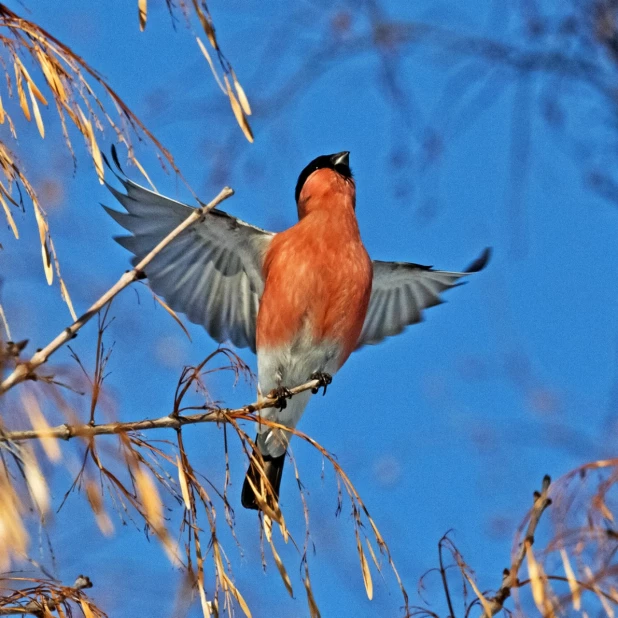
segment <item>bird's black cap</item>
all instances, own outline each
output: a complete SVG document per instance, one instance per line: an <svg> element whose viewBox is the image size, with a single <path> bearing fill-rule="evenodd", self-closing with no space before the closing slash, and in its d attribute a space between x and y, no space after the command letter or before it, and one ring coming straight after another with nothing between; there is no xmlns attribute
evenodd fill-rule
<svg viewBox="0 0 618 618"><path fill-rule="evenodd" d="M303 186L307 179L314 171L325 168L334 170L346 178L352 178L352 172L349 165L349 151L345 151L334 154L320 156L311 161L301 172L298 179L295 192L295 199L297 203Z"/></svg>

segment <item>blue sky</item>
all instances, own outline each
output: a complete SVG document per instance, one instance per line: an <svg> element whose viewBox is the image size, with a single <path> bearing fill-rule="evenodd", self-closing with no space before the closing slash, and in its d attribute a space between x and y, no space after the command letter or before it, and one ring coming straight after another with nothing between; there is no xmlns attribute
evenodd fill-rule
<svg viewBox="0 0 618 618"><path fill-rule="evenodd" d="M62 3L31 3L31 17L95 66L171 152L191 185L205 201L227 183L237 192L223 209L258 226L279 230L295 222L294 188L298 172L316 155L349 149L358 189L357 211L364 242L375 259L419 262L447 270L462 269L488 245L495 249L490 266L425 314L425 321L399 336L354 354L329 388L327 396L313 399L300 427L335 454L360 493L389 546L414 605L419 576L437 564L437 541L449 529L484 588L498 585L509 556L513 535L545 473L557 478L578 464L608 454L615 432L615 402L610 401L617 373L618 210L589 189L578 152L594 139L577 117L576 97L558 99L573 123L561 132L543 120L540 105L547 87L541 78L517 77L505 70L490 80L467 116L448 79L461 67L449 53L407 49L394 63L405 102L394 106L375 50L361 46L316 61L333 36L332 20L345 15L350 5L303 2L293 9L251 0L211 4L219 39L254 107L255 144L246 143L195 44L181 23L174 32L163 2L151 2L147 31L138 33L136 2ZM51 228L78 313L85 309L128 268L128 254L111 239L121 231L98 204L115 206L80 145L77 172L61 147L59 127L52 125L44 143L37 139L35 126L21 126L19 146L28 172L60 193L48 205ZM116 536L105 540L98 531L83 496L73 496L49 525L60 579L67 582L83 571L96 583L92 592L110 616L170 616L179 579L158 545L116 519ZM217 346L199 326L189 325L192 343L145 291L126 290L113 304L109 343L115 342L106 383L117 417L126 420L167 414L182 365L198 362ZM309 497L315 553L310 562L313 588L323 616L397 615L401 602L395 580L385 567L384 581L374 572L374 601L365 598L348 508L336 517L336 488L329 468L321 479L321 457L298 440L293 447ZM16 339L31 338L30 351L46 343L70 322L57 289L46 287L32 212L23 217L24 238L16 243L5 228L0 231L3 302ZM296 553L279 545L293 582L296 599L288 599L272 561L262 573L255 514L241 510L239 498L244 462L237 444L232 467L238 531L244 555L231 543L228 549L238 586L257 616L308 616ZM504 41L520 41L516 16L497 17L490 2L467 7L391 1L383 5L391 19L428 21ZM185 434L194 465L222 482L221 430L198 426ZM142 148L138 155L160 192L190 202L190 194L170 175L162 173L152 153ZM280 503L301 538L303 527L292 469L287 467ZM253 400L253 387L216 378L212 383L213 394L231 406ZM90 324L74 343L76 350L92 368L96 327ZM58 505L71 480L66 470L52 470L54 499ZM288 90L281 88L307 62L311 79ZM436 579L426 592L436 612L445 610ZM361 10L352 14L349 37L366 28ZM67 349L56 354L53 363L74 370ZM253 355L243 350L239 354L255 369ZM437 144L437 156L427 157L427 144ZM89 402L75 402L85 417ZM139 182L138 171L125 168Z"/></svg>

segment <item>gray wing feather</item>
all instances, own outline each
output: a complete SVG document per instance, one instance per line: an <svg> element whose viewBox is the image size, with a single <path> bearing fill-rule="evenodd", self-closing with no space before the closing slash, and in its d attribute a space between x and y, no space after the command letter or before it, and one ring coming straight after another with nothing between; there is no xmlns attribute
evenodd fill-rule
<svg viewBox="0 0 618 618"><path fill-rule="evenodd" d="M248 347L255 352L255 334L257 311L264 284L262 273L263 257L274 234L245 223L215 208L206 217L183 232L153 259L145 270L152 289L163 298L172 309L186 314L190 321L203 325L211 336L218 342L230 341L238 347ZM193 208L144 188L123 177L118 177L127 194L108 186L110 191L125 209L126 213L103 207L114 220L133 235L115 238L119 244L133 253L132 264L136 264L191 213Z"/></svg>
<svg viewBox="0 0 618 618"><path fill-rule="evenodd" d="M409 325L420 322L422 318L422 310L442 303L440 293L461 284L460 278L483 269L489 260L490 250L486 249L479 258L463 272L434 271L431 267L409 263L373 261L372 291L366 317L357 347L369 344L375 344L386 338L400 333Z"/></svg>

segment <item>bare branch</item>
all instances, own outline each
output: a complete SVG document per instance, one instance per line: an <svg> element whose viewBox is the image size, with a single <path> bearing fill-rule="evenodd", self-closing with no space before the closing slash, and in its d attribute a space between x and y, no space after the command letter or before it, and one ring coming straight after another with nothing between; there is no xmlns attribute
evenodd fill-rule
<svg viewBox="0 0 618 618"><path fill-rule="evenodd" d="M189 415L181 415L173 414L153 419L93 425L89 424L75 425L66 424L41 430L19 430L0 433L0 442L19 442L49 438L54 438L68 440L75 437L89 438L98 435L124 434L129 432L168 428L179 429L186 425L213 422L219 423L238 418L242 419L255 420L250 414L262 409L273 407L278 402L276 398L265 397L260 400L237 409L214 409L201 413ZM292 396L320 386L319 380L312 380L289 390Z"/></svg>
<svg viewBox="0 0 618 618"><path fill-rule="evenodd" d="M534 540L534 536L537 526L544 511L552 502L548 495L549 488L551 483L550 477L546 475L543 480L541 492L534 492L534 502L533 507L530 513L530 518L525 535L514 558L510 570L505 568L502 584L496 595L490 599L488 599L490 612L489 616L487 611L483 612L481 618L491 618L503 609L504 603L511 593L511 589L520 585L518 578L518 574L529 547L533 546Z"/></svg>
<svg viewBox="0 0 618 618"><path fill-rule="evenodd" d="M144 278L144 269L164 248L186 229L199 220L211 210L234 193L231 188L225 187L210 203L194 210L184 221L171 232L138 263L132 270L128 271L80 317L71 325L65 329L51 342L44 348L36 352L29 361L19 363L14 370L0 385L0 396L16 385L27 379L35 379L34 371L41 365L46 362L51 355L71 339L75 337L77 332L95 315L121 291L135 281Z"/></svg>

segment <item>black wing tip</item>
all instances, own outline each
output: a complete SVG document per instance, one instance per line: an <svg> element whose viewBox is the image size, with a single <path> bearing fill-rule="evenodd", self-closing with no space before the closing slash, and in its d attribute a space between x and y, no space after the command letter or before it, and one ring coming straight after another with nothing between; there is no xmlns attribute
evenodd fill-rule
<svg viewBox="0 0 618 618"><path fill-rule="evenodd" d="M117 150L115 144L111 144L111 155L113 160L119 171L123 171L118 158Z"/></svg>
<svg viewBox="0 0 618 618"><path fill-rule="evenodd" d="M102 151L101 155L104 162L108 169L117 176L117 171L124 175L124 171L121 166L118 157L117 150L114 144L111 145L110 153L111 157L116 169L111 165L106 155Z"/></svg>
<svg viewBox="0 0 618 618"><path fill-rule="evenodd" d="M475 260L466 268L464 272L469 273L473 273L478 272L482 270L486 267L490 260L492 253L492 248L487 246L483 251L479 257Z"/></svg>

